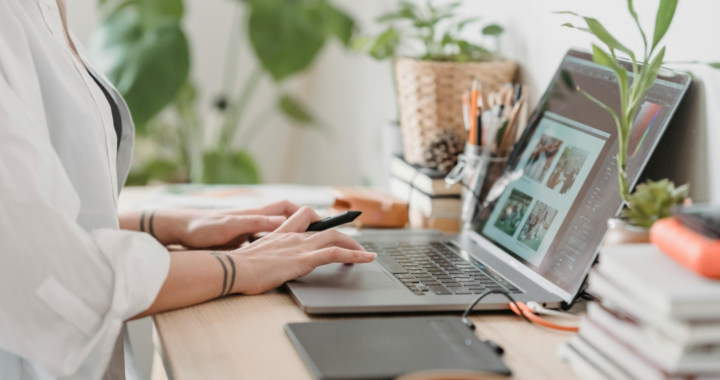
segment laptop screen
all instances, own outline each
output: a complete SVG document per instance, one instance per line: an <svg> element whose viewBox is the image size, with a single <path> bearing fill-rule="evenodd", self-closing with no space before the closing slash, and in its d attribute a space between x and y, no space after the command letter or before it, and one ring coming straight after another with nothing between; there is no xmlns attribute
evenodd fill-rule
<svg viewBox="0 0 720 380"><path fill-rule="evenodd" d="M618 192L616 156L618 146L616 125L609 113L576 90L577 86L619 111L619 93L616 75L610 70L594 63L590 54L571 49L566 56L513 152L503 175L490 192L483 208L475 215L472 229L569 294L576 294L587 274L607 230L607 220L617 214L623 204ZM690 81L688 75L660 76L644 97L636 114L630 138L628 165L630 184L635 183L676 108Z"/></svg>

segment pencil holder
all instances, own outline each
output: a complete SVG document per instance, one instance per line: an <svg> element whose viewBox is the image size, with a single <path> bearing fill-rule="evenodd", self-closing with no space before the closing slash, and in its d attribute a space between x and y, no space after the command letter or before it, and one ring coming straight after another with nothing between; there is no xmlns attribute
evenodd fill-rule
<svg viewBox="0 0 720 380"><path fill-rule="evenodd" d="M462 95L471 85L474 78L479 80L487 91L497 91L503 83L512 82L517 70L517 64L508 60L502 60L479 62L443 62L419 60L404 57L398 59L395 66L399 108L405 161L412 164L426 165L423 148L441 130L453 130L464 136L462 105Z"/></svg>
<svg viewBox="0 0 720 380"><path fill-rule="evenodd" d="M446 183L451 184L459 182L463 183L462 198L462 204L461 223L463 229L470 228L472 218L481 206L494 182L501 176L507 162L511 149L506 149L499 152L485 151L484 147L470 144L466 144L465 152L459 155L457 166L446 176Z"/></svg>

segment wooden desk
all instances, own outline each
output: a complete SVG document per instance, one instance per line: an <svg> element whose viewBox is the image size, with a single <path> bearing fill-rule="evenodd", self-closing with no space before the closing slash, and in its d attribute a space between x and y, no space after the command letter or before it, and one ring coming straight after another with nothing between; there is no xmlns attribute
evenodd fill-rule
<svg viewBox="0 0 720 380"><path fill-rule="evenodd" d="M299 380L312 378L283 330L286 323L315 320L301 311L288 294L277 290L262 295L252 296L235 295L187 308L155 315L154 320L159 339L156 349L162 355L157 355L153 367L153 380L162 380L167 376L170 380L223 379L246 379L253 380L276 379ZM550 330L530 324L509 312L475 313L471 318L477 327L476 333L483 339L492 339L505 349L504 361L513 371L513 379L577 379L569 367L561 362L555 354L559 344L567 341L572 334ZM123 191L120 203L121 207L132 201L140 199L148 193L149 188L130 188ZM577 311L584 309L584 304L576 306Z"/></svg>
<svg viewBox="0 0 720 380"><path fill-rule="evenodd" d="M161 314L154 317L156 328L162 344L162 351L169 379L179 380L200 379L313 379L293 347L284 330L285 323L315 320L301 311L287 293L280 291L273 291L259 296L232 296L188 308ZM577 379L568 366L562 363L556 355L557 346L570 338L571 334L546 329L536 325L531 325L509 312L475 313L471 319L476 324L478 336L484 339L492 339L505 349L504 360L513 372L513 379Z"/></svg>

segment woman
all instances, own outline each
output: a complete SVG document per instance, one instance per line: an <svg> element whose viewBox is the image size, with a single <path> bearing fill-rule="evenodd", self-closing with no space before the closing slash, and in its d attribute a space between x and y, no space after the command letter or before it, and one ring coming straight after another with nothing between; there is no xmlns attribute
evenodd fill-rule
<svg viewBox="0 0 720 380"><path fill-rule="evenodd" d="M86 52L67 32L64 0L1 0L0 5L0 379L126 378L122 329L126 320L199 303L232 293L255 294L264 292L331 262L356 263L371 262L376 255L366 252L349 237L333 231L310 234L303 233L310 223L320 218L310 209L283 203L243 212L151 211L116 214L117 197L129 168L134 129L125 102L89 60ZM274 231L246 248L217 252L202 249L219 246L238 246L248 235L262 231ZM169 253L164 245L179 243L197 250ZM133 366L127 365L128 378L132 377Z"/></svg>

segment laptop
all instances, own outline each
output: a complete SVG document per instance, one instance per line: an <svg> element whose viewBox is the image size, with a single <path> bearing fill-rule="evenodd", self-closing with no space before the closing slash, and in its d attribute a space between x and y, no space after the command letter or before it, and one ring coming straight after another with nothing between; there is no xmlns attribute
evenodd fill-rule
<svg viewBox="0 0 720 380"><path fill-rule="evenodd" d="M623 205L619 195L615 156L618 149L618 135L614 121L608 113L575 89L579 86L607 104L619 106L619 93L616 75L609 69L594 63L590 53L573 49L567 53L511 155L504 173L492 188L486 201L475 213L469 227L456 235L410 230L363 230L355 239L368 250L378 253L376 262L352 266L336 264L319 267L308 275L287 284L290 293L305 312L311 314L455 311L465 309L472 300L488 289L505 290L520 302L534 301L551 309L571 305L580 292L607 232L607 220L615 216ZM628 166L630 184L635 184L691 82L686 74L667 72L660 75L644 97L637 113L630 138ZM507 298L492 294L476 306L475 310L508 308Z"/></svg>

